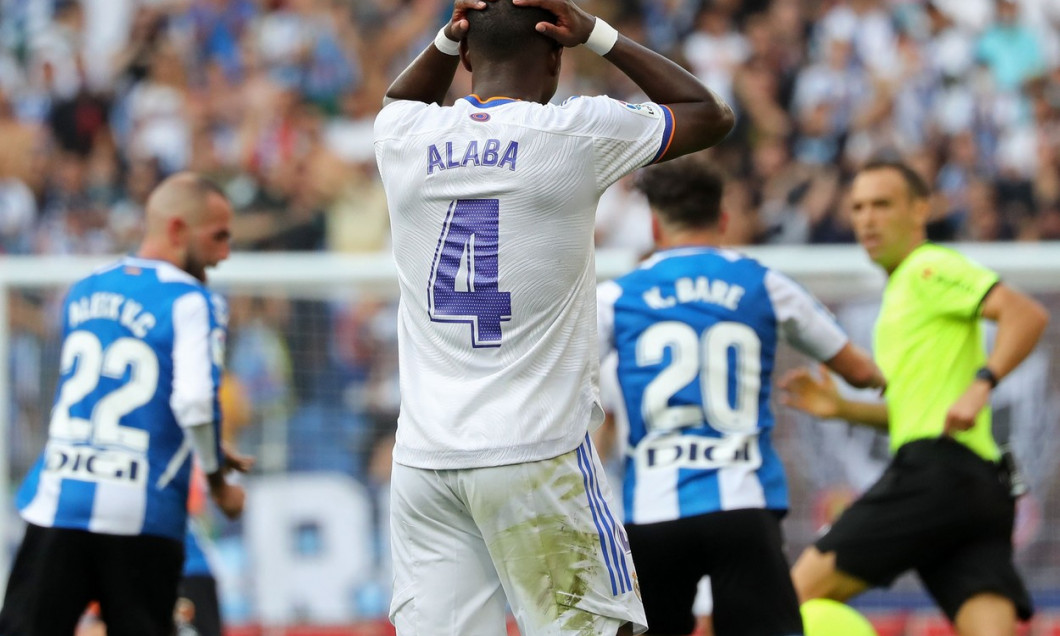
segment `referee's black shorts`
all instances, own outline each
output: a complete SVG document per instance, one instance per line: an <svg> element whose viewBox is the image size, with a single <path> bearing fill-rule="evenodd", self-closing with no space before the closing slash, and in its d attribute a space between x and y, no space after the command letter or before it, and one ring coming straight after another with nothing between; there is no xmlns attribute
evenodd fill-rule
<svg viewBox="0 0 1060 636"><path fill-rule="evenodd" d="M713 598L712 622L716 636L789 636L803 632L798 602L782 547L781 512L761 509L743 509L716 512L665 522L626 526L650 633L661 634L690 634L694 629L693 605L699 580L706 575L710 575Z"/></svg>
<svg viewBox="0 0 1060 636"><path fill-rule="evenodd" d="M173 614L184 557L183 543L154 535L122 536L92 533L81 530L41 527L29 524L10 573L3 608L0 612L0 633L4 636L70 636L89 602L99 601L102 619L106 623L108 636L171 636L174 627Z"/></svg>
<svg viewBox="0 0 1060 636"><path fill-rule="evenodd" d="M988 462L950 437L916 440L901 447L879 480L846 510L815 546L823 553L835 552L837 569L875 586L888 586L902 573L913 568L951 622L964 602L979 593L993 593L1012 599L1020 618L1026 620L1033 612L1029 595L1014 566L1011 537L1014 523L1014 501L1009 493L1007 474L996 463Z"/></svg>

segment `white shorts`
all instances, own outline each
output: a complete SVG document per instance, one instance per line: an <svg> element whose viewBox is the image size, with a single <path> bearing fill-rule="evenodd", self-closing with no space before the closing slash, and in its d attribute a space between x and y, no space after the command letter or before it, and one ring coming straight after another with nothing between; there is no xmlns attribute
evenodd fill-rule
<svg viewBox="0 0 1060 636"><path fill-rule="evenodd" d="M611 514L611 493L598 458L588 436L579 448L553 459L505 466L452 470L426 470L395 464L391 484L391 524L395 590L389 615L400 636L506 636L506 598L523 636L612 636L624 623L633 623L635 634L645 631L645 617L628 542L620 521Z"/></svg>

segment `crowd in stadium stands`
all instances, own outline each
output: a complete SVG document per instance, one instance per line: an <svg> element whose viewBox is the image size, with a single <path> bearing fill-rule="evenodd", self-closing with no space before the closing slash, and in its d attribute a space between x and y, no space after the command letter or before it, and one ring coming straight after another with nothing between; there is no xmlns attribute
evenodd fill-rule
<svg viewBox="0 0 1060 636"><path fill-rule="evenodd" d="M371 125L388 81L427 43L452 10L449 0L0 0L0 248L5 253L89 254L125 251L137 238L143 197L162 176L186 168L209 174L224 184L239 212L235 240L244 249L374 251L388 248L387 216L371 145ZM739 126L714 155L731 172L726 204L735 217L730 239L737 243L820 243L852 240L841 202L850 169L882 150L906 155L938 188L933 232L937 238L972 240L1060 239L1060 2L1043 0L588 0L584 4L631 36L680 61L737 108ZM600 209L599 246L648 249L646 204L624 184L610 191ZM569 51L557 100L574 94L603 92L637 102L636 88L587 51ZM452 97L468 92L467 75L460 76Z"/></svg>
<svg viewBox="0 0 1060 636"><path fill-rule="evenodd" d="M371 141L373 120L389 82L430 39L451 13L451 0L0 0L0 254L97 254L127 251L138 241L144 197L163 176L184 168L202 172L223 185L237 211L234 235L236 249L374 252L389 249L388 217ZM725 203L731 217L727 240L734 244L852 242L843 202L848 175L869 156L888 151L908 158L937 188L931 237L942 240L1060 240L1060 1L1042 0L585 0L586 7L629 35L683 63L736 108L739 123L727 141L708 152L729 172ZM386 303L360 300L351 304L234 298L230 367L264 424L262 469L324 463L355 473L363 470L380 419L391 422L396 405L393 313ZM597 245L646 252L651 241L647 205L626 181L605 192L598 215ZM644 99L622 75L587 50L567 50L558 96L605 93L631 102ZM267 422L305 429L325 421L342 429L343 441L271 461ZM24 336L11 345L22 366L55 354L42 344L41 302L15 302L11 311ZM42 414L30 412L44 383L22 371L14 377L23 426L37 428ZM470 93L469 75L460 71L451 98Z"/></svg>

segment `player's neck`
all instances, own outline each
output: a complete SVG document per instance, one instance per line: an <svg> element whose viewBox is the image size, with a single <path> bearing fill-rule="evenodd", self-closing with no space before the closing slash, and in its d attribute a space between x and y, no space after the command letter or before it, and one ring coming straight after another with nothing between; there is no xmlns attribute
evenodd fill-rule
<svg viewBox="0 0 1060 636"><path fill-rule="evenodd" d="M536 86L534 82L526 81L513 82L509 77L503 74L497 75L491 74L485 77L480 77L481 73L473 76L472 93L484 101L494 98L504 98L543 103L540 87Z"/></svg>
<svg viewBox="0 0 1060 636"><path fill-rule="evenodd" d="M179 267L179 261L173 253L153 243L144 241L135 255L139 258L166 262Z"/></svg>
<svg viewBox="0 0 1060 636"><path fill-rule="evenodd" d="M897 269L914 251L927 242L926 236L920 236L915 238L902 255L893 265L889 267L885 265L883 267L888 276L892 275Z"/></svg>
<svg viewBox="0 0 1060 636"><path fill-rule="evenodd" d="M656 249L659 250L689 247L718 247L721 242L721 236L720 232L714 231L694 231L659 237L656 242Z"/></svg>

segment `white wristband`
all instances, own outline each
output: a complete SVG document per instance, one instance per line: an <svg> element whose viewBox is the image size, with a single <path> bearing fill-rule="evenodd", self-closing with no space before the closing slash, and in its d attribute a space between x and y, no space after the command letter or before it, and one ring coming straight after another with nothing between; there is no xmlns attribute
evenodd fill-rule
<svg viewBox="0 0 1060 636"><path fill-rule="evenodd" d="M593 29L584 45L595 53L601 56L606 55L614 46L618 38L618 31L601 18L596 17Z"/></svg>
<svg viewBox="0 0 1060 636"><path fill-rule="evenodd" d="M439 30L434 40L434 46L442 53L451 56L455 56L459 55L459 42L450 39L445 35L444 27Z"/></svg>

